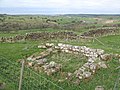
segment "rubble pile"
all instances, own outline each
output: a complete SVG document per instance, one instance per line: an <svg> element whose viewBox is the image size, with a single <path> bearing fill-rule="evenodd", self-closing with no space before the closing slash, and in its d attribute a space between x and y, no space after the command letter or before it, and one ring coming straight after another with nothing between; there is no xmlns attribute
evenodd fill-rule
<svg viewBox="0 0 120 90"><path fill-rule="evenodd" d="M45 58L52 53L53 49L52 48L48 48L47 50L42 52L38 55L37 56L33 55L31 55L31 56L27 58L27 66L30 67L35 67L33 66L38 67L42 67L45 73L47 73L47 75L50 75L56 72L60 71L62 65L55 63L57 62L52 61L48 63L48 60ZM50 46L47 44L46 43L46 47L49 47L53 44L50 44Z"/></svg>
<svg viewBox="0 0 120 90"><path fill-rule="evenodd" d="M58 64L53 61L49 62L51 63L47 63L41 67L45 68L44 69L44 71L48 74L46 75L51 75L56 72L60 71L62 66L61 64Z"/></svg>
<svg viewBox="0 0 120 90"><path fill-rule="evenodd" d="M53 49L51 48L48 49L40 53L36 56L34 54L27 58L27 60L33 61L38 60L44 58L49 55L50 55Z"/></svg>

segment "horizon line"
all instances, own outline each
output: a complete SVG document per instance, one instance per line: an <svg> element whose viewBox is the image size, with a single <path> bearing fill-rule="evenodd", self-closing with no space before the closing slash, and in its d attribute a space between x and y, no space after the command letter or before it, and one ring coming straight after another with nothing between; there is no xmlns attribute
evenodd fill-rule
<svg viewBox="0 0 120 90"><path fill-rule="evenodd" d="M55 13L51 14L53 13L47 13L49 14L45 13L47 14L43 13L0 13L2 15L120 15L120 13L59 13L53 14Z"/></svg>

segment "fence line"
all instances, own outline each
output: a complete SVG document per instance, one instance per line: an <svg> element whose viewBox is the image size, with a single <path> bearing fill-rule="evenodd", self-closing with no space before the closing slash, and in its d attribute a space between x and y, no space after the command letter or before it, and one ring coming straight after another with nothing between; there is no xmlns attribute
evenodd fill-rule
<svg viewBox="0 0 120 90"><path fill-rule="evenodd" d="M114 87L113 90L119 90L120 88L119 84L120 84L119 80L120 82L120 68L118 74Z"/></svg>
<svg viewBox="0 0 120 90"><path fill-rule="evenodd" d="M24 68L24 64L25 62L23 58L22 63L21 71L20 75L19 88L18 90L21 90L22 85L22 81Z"/></svg>
<svg viewBox="0 0 120 90"><path fill-rule="evenodd" d="M10 82L11 83L12 81L12 90L64 90L64 89L48 79L40 74L37 73L31 69L25 66L24 65L23 78L20 78L20 71L21 65L15 62L13 62L6 58L2 56L0 56L0 72L1 74L0 75L7 80L6 81L6 82ZM21 82L22 82L21 85L21 87L19 87L19 79L21 79L20 83ZM13 85L14 83L14 87Z"/></svg>

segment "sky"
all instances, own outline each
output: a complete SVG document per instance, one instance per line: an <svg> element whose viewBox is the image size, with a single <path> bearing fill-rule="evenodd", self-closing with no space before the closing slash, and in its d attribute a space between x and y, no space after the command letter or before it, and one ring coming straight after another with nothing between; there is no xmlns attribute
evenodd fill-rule
<svg viewBox="0 0 120 90"><path fill-rule="evenodd" d="M120 0L0 0L0 14L120 14Z"/></svg>

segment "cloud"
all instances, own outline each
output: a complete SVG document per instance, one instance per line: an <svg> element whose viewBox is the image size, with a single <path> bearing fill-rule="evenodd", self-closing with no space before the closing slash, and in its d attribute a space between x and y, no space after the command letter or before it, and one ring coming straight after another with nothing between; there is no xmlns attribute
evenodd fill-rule
<svg viewBox="0 0 120 90"><path fill-rule="evenodd" d="M0 7L32 7L36 8L34 7L43 8L48 8L49 7L50 8L55 7L53 8L58 7L65 6L71 1L69 0L10 0L12 1L8 0L3 0L1 1L0 2Z"/></svg>
<svg viewBox="0 0 120 90"><path fill-rule="evenodd" d="M60 12L74 12L78 13L81 12L85 13L83 12L93 13L98 12L103 13L101 12L112 13L120 13L120 8L119 3L120 5L120 0L0 0L0 7L16 8L18 7L19 8L31 8L44 9L42 10L46 9L50 9L48 11L52 10L51 11L55 10L56 12L56 10Z"/></svg>

